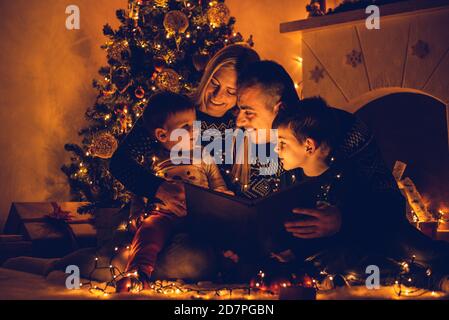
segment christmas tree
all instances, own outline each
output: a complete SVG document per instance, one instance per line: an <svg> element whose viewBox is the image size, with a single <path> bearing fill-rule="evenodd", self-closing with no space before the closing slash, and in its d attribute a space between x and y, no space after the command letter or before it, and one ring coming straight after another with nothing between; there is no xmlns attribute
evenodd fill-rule
<svg viewBox="0 0 449 320"><path fill-rule="evenodd" d="M234 31L235 22L223 0L206 2L199 0L129 0L128 10L121 9L116 12L121 25L116 31L107 23L103 31L108 40L102 47L107 53L108 65L99 70L100 78L93 81L93 86L99 92L95 104L86 111L86 116L89 126L80 130L81 144L66 144L65 149L71 153L71 163L63 165L62 171L67 175L74 201L87 201L92 204L84 208L87 212L93 207L119 207L129 202L131 195L120 182L113 178L108 170L108 160L142 113L150 96L156 92L166 90L187 94L193 93L199 81L203 70L209 59L224 46L242 41L242 36Z"/></svg>

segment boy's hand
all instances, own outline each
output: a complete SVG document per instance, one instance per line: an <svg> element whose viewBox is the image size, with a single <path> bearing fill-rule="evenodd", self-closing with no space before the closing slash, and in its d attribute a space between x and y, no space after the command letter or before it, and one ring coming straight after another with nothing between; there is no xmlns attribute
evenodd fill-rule
<svg viewBox="0 0 449 320"><path fill-rule="evenodd" d="M162 201L164 205L164 208L180 217L187 215L186 209L185 198L185 191L183 183L171 182L166 181L162 183L156 192L155 197Z"/></svg>
<svg viewBox="0 0 449 320"><path fill-rule="evenodd" d="M305 239L311 239L332 236L341 230L341 214L338 208L334 206L322 205L315 209L310 209L296 208L291 211L296 214L309 216L309 219L286 222L285 225L286 230L291 233L295 237Z"/></svg>

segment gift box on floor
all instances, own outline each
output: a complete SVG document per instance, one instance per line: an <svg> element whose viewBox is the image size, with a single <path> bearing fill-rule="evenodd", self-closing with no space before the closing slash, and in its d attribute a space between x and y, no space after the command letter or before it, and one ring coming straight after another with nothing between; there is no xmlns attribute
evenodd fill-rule
<svg viewBox="0 0 449 320"><path fill-rule="evenodd" d="M31 241L25 241L23 235L0 235L0 265L8 259L13 257L22 256L28 256L32 255L32 245Z"/></svg>
<svg viewBox="0 0 449 320"><path fill-rule="evenodd" d="M4 232L5 235L19 235L23 237L23 241L32 242L32 256L51 258L63 256L79 248L96 246L96 231L93 224L93 216L90 214L80 214L76 211L79 207L88 204L85 202L13 202L5 225Z"/></svg>

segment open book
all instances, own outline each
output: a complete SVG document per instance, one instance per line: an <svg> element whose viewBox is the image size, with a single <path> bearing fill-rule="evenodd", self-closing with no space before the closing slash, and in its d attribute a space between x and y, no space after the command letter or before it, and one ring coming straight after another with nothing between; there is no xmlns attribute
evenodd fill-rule
<svg viewBox="0 0 449 320"><path fill-rule="evenodd" d="M289 220L305 217L291 212L294 207L311 208L316 207L316 195L312 189L308 188L308 184L299 183L263 198L254 200L226 194L189 184L185 185L186 192L187 218L190 230L201 239L207 242L215 242L226 248L232 249L242 246L264 246L275 237L289 237L290 235L285 231L284 223Z"/></svg>

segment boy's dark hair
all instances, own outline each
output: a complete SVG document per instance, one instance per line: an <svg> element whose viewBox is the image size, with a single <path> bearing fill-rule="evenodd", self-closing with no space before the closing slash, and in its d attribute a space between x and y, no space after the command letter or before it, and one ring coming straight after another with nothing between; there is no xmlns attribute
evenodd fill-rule
<svg viewBox="0 0 449 320"><path fill-rule="evenodd" d="M171 115L181 112L195 109L194 104L190 99L183 95L175 93L169 92L161 92L153 95L149 100L145 110L143 114L143 122L146 128L152 137L154 134L154 130L163 126Z"/></svg>
<svg viewBox="0 0 449 320"><path fill-rule="evenodd" d="M294 83L287 71L279 64L273 61L265 60L262 61L254 62L250 64L239 73L238 78L238 91L257 86L261 88L263 92L267 97L267 107L272 107L281 100L284 107L297 103L299 99Z"/></svg>
<svg viewBox="0 0 449 320"><path fill-rule="evenodd" d="M334 149L341 136L339 123L335 115L334 109L329 107L325 100L319 97L314 97L301 100L297 103L296 107L289 108L288 110L281 110L276 117L273 123L273 128L286 127L290 128L298 141L302 143L308 138L313 139L319 146L323 144L328 146L332 150Z"/></svg>

